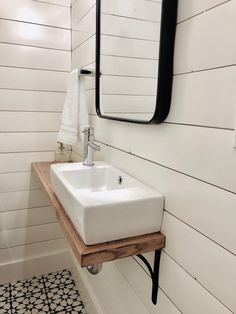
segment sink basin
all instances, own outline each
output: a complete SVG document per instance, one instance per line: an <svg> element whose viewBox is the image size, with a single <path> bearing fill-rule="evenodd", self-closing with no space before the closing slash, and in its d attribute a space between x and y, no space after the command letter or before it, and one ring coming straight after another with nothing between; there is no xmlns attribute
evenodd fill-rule
<svg viewBox="0 0 236 314"><path fill-rule="evenodd" d="M159 193L127 174L107 163L103 162L98 162L92 167L85 166L81 163L77 163L55 164L51 165L50 173L52 185L57 196L80 235L86 245L96 244L135 236L160 231L163 209L163 196Z"/></svg>

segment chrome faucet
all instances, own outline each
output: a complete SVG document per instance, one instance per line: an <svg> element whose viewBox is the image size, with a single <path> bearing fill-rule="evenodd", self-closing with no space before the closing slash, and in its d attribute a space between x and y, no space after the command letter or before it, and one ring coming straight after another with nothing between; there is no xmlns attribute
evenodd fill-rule
<svg viewBox="0 0 236 314"><path fill-rule="evenodd" d="M94 141L94 129L89 127L86 127L83 132L84 134L84 159L83 164L87 166L91 166L94 165L94 151L100 151L101 147L95 144Z"/></svg>

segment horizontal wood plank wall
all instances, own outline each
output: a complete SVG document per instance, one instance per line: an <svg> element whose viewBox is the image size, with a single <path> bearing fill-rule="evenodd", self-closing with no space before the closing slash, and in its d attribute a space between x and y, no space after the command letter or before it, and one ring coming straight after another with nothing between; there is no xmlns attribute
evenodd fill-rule
<svg viewBox="0 0 236 314"><path fill-rule="evenodd" d="M175 62L172 104L170 113L166 122L161 125L138 125L100 119L96 116L94 104L94 90L91 82L86 94L90 113L91 125L95 126L95 136L98 144L102 146L102 151L97 158L103 158L161 192L165 195L165 207L162 230L168 239L161 260L159 305L155 306L151 305L149 292L151 281L139 260L130 258L115 262L116 267L129 284L149 313L220 314L229 314L236 313L236 300L234 291L236 291L236 230L235 226L236 216L236 151L232 148L235 120L235 104L236 46L234 40L236 5L235 1L214 0L201 1L195 0L180 0L179 4L175 56ZM95 1L77 0L72 9L73 39L72 68L87 66L94 68L95 56L95 39L94 22L91 15L94 10ZM73 160L78 160L82 154L82 148L77 146L73 148ZM85 34L80 31L80 25L90 25L89 31ZM102 289L103 283L110 280L104 276L104 280L97 284L96 288ZM118 295L123 295L114 279L114 288ZM121 42L116 49L121 56L123 47ZM127 314L133 307L125 300ZM106 47L108 55L112 50L113 43ZM152 262L154 254L147 254L147 258ZM116 277L115 273L109 275Z"/></svg>
<svg viewBox="0 0 236 314"><path fill-rule="evenodd" d="M59 125L66 87L66 77L71 68L71 47L70 12L69 1L38 1L18 0L14 1L2 0L0 4L0 143L0 275L0 282L17 279L26 276L34 275L42 271L47 271L46 263L53 263L60 255L61 261L61 267L65 267L65 260L62 255L68 250L63 234L58 224L53 210L49 205L49 201L42 189L38 180L31 171L31 163L35 161L42 161L53 160L56 147L56 135ZM43 256L53 255L49 258L43 260ZM60 263L56 263L55 268L60 267ZM48 265L48 269L52 270L52 265ZM29 272L23 270L26 266ZM10 275L3 275L6 271Z"/></svg>

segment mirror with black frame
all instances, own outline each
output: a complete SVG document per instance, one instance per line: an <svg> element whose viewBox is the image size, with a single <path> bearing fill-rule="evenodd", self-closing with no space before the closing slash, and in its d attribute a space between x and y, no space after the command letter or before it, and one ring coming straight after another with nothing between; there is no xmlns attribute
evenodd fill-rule
<svg viewBox="0 0 236 314"><path fill-rule="evenodd" d="M166 118L170 108L173 71L173 60L177 10L177 0L97 0L96 25L96 109L99 116L105 118L126 121L141 123L148 123L152 122L159 123L163 122Z"/></svg>

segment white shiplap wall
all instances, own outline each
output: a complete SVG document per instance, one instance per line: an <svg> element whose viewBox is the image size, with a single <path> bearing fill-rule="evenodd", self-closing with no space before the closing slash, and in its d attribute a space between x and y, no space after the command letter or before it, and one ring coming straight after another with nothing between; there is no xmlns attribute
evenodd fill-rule
<svg viewBox="0 0 236 314"><path fill-rule="evenodd" d="M94 82L89 82L87 92L91 123L95 128L96 139L102 147L102 154L97 158L103 158L138 178L165 195L165 208L162 231L167 236L167 242L161 258L159 302L157 306L153 306L150 301L151 280L137 260L131 258L104 265L104 272L95 278L82 271L81 275L90 293L99 313L144 314L148 313L169 314L229 314L236 313L236 227L236 152L232 147L236 97L235 91L236 77L236 46L234 41L236 25L236 2L219 0L179 0L178 20L176 40L173 92L171 111L166 122L161 125L138 125L100 119L96 116L94 106ZM72 67L90 66L94 69L95 53L95 0L77 0L72 7L73 42ZM82 149L74 146L74 157L75 161L81 155ZM147 254L148 259L152 260L154 254ZM87 24L86 32L82 31Z"/></svg>
<svg viewBox="0 0 236 314"><path fill-rule="evenodd" d="M66 257L66 243L53 211L45 194L42 190L40 184L35 176L31 171L31 163L35 161L44 161L53 160L56 147L56 135L65 94L67 74L71 67L70 8L67 1L48 1L17 0L13 1L1 0L0 5L0 283L14 280L65 267L68 261ZM58 4L63 2L63 6Z"/></svg>

